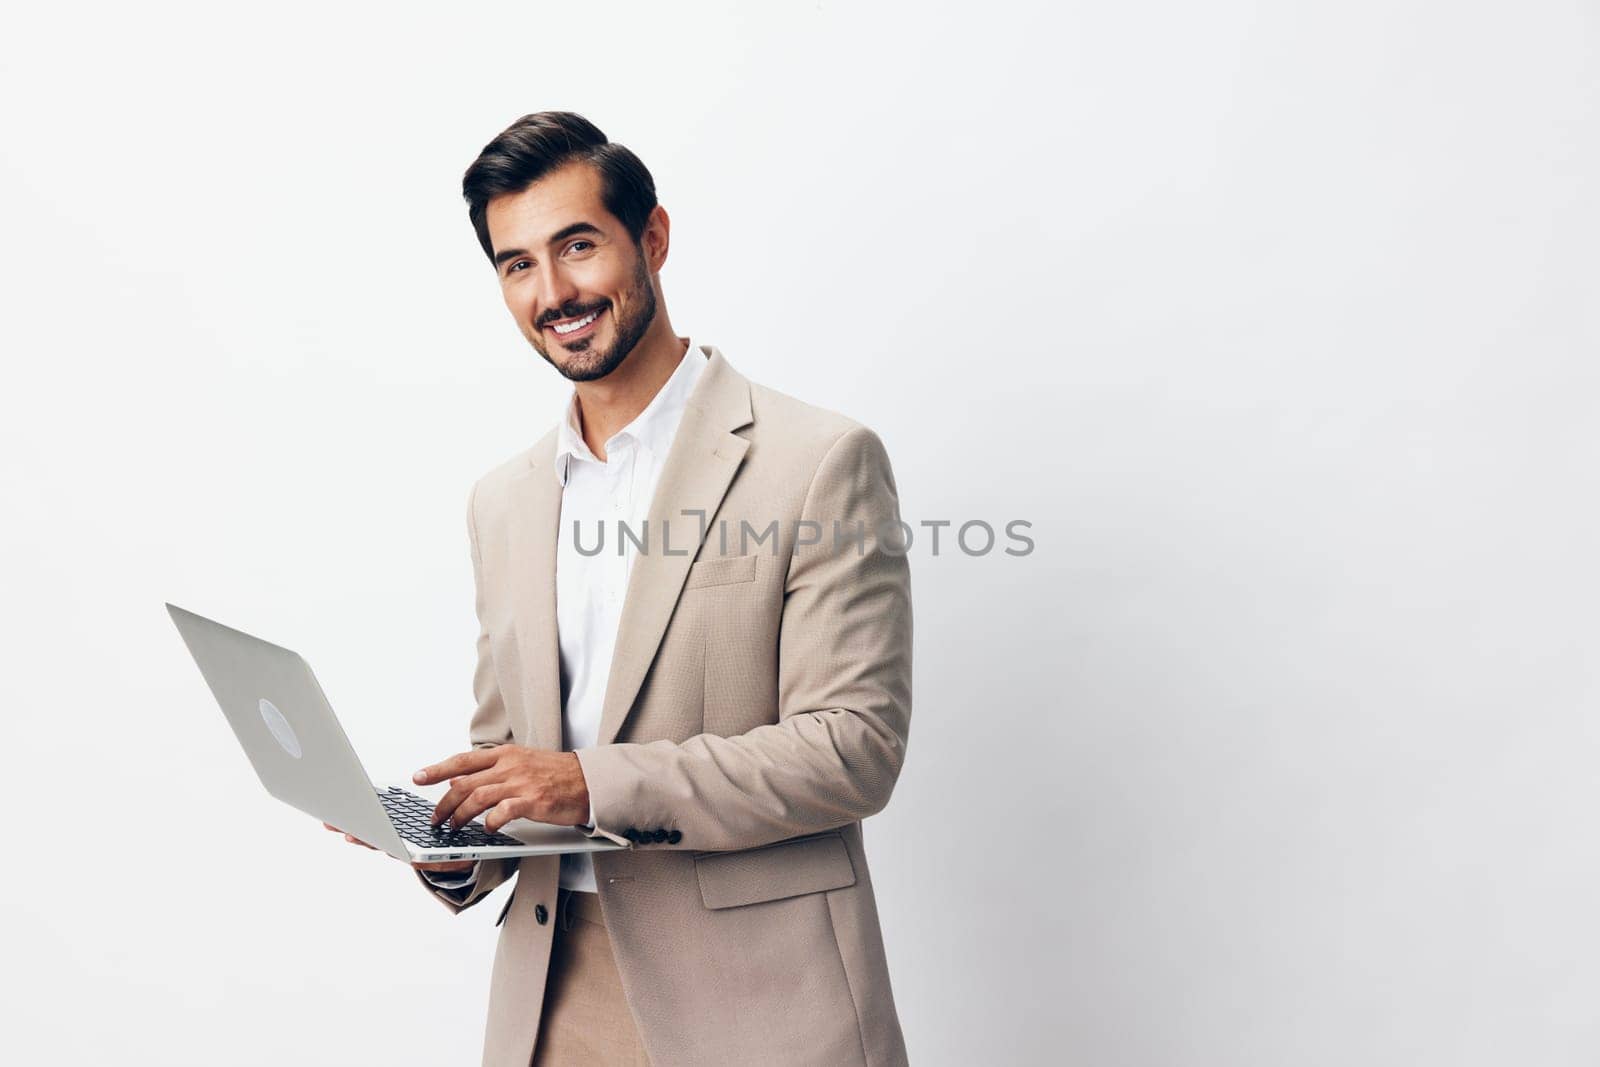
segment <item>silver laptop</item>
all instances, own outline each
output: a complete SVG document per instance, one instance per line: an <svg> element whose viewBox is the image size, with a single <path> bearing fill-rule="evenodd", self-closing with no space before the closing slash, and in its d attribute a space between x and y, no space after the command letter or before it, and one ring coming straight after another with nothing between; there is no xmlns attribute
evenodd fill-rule
<svg viewBox="0 0 1600 1067"><path fill-rule="evenodd" d="M428 823L435 804L401 787L374 788L308 664L299 654L168 603L166 607L264 786L276 798L406 862L429 862L607 850L625 847L608 840L589 837L577 829L516 819L494 834L476 820L459 828L434 828Z"/></svg>

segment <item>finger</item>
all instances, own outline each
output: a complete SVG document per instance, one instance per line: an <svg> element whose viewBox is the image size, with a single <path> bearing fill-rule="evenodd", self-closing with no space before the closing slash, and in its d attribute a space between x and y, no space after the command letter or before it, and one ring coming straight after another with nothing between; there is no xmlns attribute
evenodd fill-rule
<svg viewBox="0 0 1600 1067"><path fill-rule="evenodd" d="M452 816L453 825L459 828L503 801L515 796L515 787L506 783L496 782L488 782L469 792Z"/></svg>
<svg viewBox="0 0 1600 1067"><path fill-rule="evenodd" d="M485 827L491 832L495 832L514 819L525 817L529 804L522 798L513 796L494 805L488 812L484 820Z"/></svg>
<svg viewBox="0 0 1600 1067"><path fill-rule="evenodd" d="M479 773L463 776L451 780L450 788L437 804L430 819L431 823L436 826L443 824L456 810L472 791L495 780L495 773L492 768Z"/></svg>
<svg viewBox="0 0 1600 1067"><path fill-rule="evenodd" d="M423 785L434 784L443 780L483 770L492 765L498 757L497 748L483 748L457 754L417 772L413 779L416 784Z"/></svg>
<svg viewBox="0 0 1600 1067"><path fill-rule="evenodd" d="M356 844L369 849L375 850L374 846L368 844L349 834L344 834L345 840L351 843Z"/></svg>

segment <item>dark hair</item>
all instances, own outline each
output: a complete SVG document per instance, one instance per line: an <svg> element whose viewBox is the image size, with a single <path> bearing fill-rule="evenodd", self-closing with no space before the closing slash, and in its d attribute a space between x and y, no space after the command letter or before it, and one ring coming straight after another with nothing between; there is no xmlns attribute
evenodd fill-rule
<svg viewBox="0 0 1600 1067"><path fill-rule="evenodd" d="M601 175L603 204L622 223L638 246L646 223L657 202L653 177L632 150L609 141L601 130L577 113L548 110L523 116L489 142L463 176L463 195L469 206L469 217L484 251L492 262L494 253L486 221L487 203L497 196L519 193L544 176L569 162L584 162Z"/></svg>

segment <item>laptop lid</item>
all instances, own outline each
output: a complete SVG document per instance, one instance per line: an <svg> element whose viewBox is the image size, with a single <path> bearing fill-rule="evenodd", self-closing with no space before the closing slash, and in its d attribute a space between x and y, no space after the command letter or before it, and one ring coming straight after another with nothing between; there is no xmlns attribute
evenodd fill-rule
<svg viewBox="0 0 1600 1067"><path fill-rule="evenodd" d="M271 795L400 859L409 861L409 855L307 662L296 653L167 602L166 608L263 785Z"/></svg>

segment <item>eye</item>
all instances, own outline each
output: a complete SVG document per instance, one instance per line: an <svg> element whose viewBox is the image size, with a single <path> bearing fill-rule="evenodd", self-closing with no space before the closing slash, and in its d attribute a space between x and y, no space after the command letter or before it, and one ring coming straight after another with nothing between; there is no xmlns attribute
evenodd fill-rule
<svg viewBox="0 0 1600 1067"><path fill-rule="evenodd" d="M569 252L576 250L581 246L585 246L588 248L593 248L592 243L586 240L579 239L571 243L567 247Z"/></svg>
<svg viewBox="0 0 1600 1067"><path fill-rule="evenodd" d="M508 266L507 273L515 273L524 268L530 265L528 260L523 259L515 261Z"/></svg>

